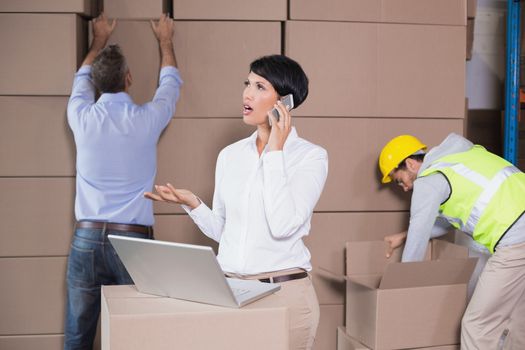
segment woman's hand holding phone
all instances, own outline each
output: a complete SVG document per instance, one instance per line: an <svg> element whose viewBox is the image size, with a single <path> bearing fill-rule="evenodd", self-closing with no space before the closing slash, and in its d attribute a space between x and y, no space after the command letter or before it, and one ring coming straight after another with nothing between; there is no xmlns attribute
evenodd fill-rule
<svg viewBox="0 0 525 350"><path fill-rule="evenodd" d="M282 101L278 101L275 107L280 117L277 119L270 110L268 113L268 117L270 121L271 129L268 144L269 151L278 151L283 149L285 143L287 138L291 131L291 115L289 109L284 105Z"/></svg>

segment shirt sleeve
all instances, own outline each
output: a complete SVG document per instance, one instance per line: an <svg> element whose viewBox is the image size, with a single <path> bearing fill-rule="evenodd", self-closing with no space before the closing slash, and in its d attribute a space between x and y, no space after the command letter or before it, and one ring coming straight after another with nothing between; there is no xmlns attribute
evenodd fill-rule
<svg viewBox="0 0 525 350"><path fill-rule="evenodd" d="M287 173L286 160L283 151L274 151L266 153L263 158L263 174L264 178L263 193L265 212L272 236L276 238L286 238L294 235L303 224L310 218L322 192L328 174L328 153L322 148L317 146L304 156L300 164L291 175Z"/></svg>
<svg viewBox="0 0 525 350"><path fill-rule="evenodd" d="M193 210L185 205L182 206L204 234L210 238L218 242L220 241L224 227L225 221L225 207L222 195L221 186L221 182L225 164L224 157L225 159L224 151L222 151L218 157L216 168L215 181L215 186L212 210L202 201L200 205Z"/></svg>
<svg viewBox="0 0 525 350"><path fill-rule="evenodd" d="M446 224L440 219L438 219L440 205L450 196L450 187L445 177L441 174L437 173L426 177L418 178L414 183L413 195L411 201L410 220L407 238L402 257L402 262L419 261L424 259L426 251L430 238L438 236L446 233L448 228Z"/></svg>
<svg viewBox="0 0 525 350"><path fill-rule="evenodd" d="M80 118L82 117L83 111L90 107L95 101L95 88L92 82L91 75L91 66L85 65L79 69L75 75L71 94L68 102L67 111L68 121L70 126L74 131L78 127Z"/></svg>
<svg viewBox="0 0 525 350"><path fill-rule="evenodd" d="M160 133L167 125L175 113L176 105L180 95L180 88L183 83L178 69L173 66L167 66L160 69L159 81L159 85L151 102L144 105L148 115L153 115L157 117L152 119L156 132Z"/></svg>

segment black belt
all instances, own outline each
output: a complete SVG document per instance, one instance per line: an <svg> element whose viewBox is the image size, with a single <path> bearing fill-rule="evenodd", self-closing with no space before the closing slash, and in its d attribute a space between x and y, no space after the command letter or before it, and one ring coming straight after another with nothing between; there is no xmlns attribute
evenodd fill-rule
<svg viewBox="0 0 525 350"><path fill-rule="evenodd" d="M300 279L308 277L308 273L306 272L302 272L300 273L295 273L293 274L276 276L268 278L259 279L259 281L267 283L277 283L284 282L292 280Z"/></svg>
<svg viewBox="0 0 525 350"><path fill-rule="evenodd" d="M132 232L139 233L147 235L153 235L153 228L150 226L139 225L133 224L126 224L114 223L95 221L78 221L76 224L76 228L97 229L104 229L116 231L128 232Z"/></svg>

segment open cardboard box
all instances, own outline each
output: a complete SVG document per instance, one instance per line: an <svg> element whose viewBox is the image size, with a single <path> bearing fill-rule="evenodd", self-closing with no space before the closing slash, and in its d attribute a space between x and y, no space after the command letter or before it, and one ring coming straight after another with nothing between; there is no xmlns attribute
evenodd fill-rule
<svg viewBox="0 0 525 350"><path fill-rule="evenodd" d="M347 288L346 301L346 326L348 334L372 349L401 349L459 344L461 319L467 304L467 284L476 264L476 258L468 258L468 250L455 244L439 240L431 240L425 261L419 262L400 263L400 249L388 260L385 255L386 247L383 241L363 242L347 242L346 247L347 260L346 273Z"/></svg>

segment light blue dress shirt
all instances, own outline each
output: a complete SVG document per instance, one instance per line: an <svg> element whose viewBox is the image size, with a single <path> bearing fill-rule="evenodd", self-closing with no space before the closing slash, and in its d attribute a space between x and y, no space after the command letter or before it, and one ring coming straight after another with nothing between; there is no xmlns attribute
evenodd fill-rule
<svg viewBox="0 0 525 350"><path fill-rule="evenodd" d="M157 143L161 133L174 115L182 81L176 67L163 67L160 72L159 85L152 101L142 105L136 105L128 94L124 92L102 94L95 103L95 88L91 79L91 67L86 65L81 67L75 75L72 92L67 109L68 121L74 135L77 151L76 167L77 171L76 184L75 214L77 220L90 220L129 224L154 225L152 201L143 197L144 191L151 191L156 173L156 153Z"/></svg>

